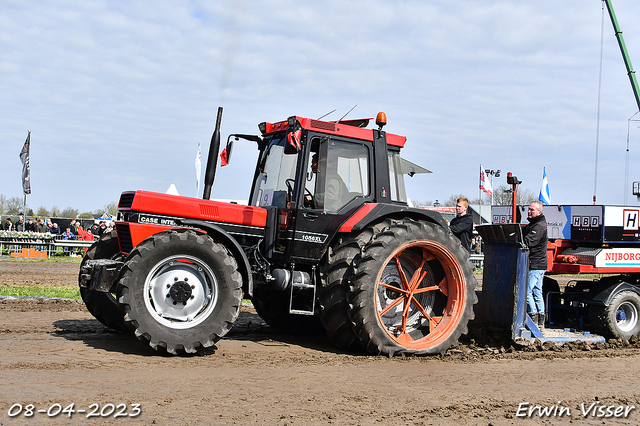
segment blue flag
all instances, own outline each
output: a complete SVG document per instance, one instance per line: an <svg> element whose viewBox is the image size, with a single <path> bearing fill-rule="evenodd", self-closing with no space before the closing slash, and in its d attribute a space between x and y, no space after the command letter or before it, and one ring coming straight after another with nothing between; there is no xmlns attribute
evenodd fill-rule
<svg viewBox="0 0 640 426"><path fill-rule="evenodd" d="M543 168L543 177L542 184L539 196L539 200L544 204L546 205L550 205L551 204L549 188L546 172L546 168Z"/></svg>

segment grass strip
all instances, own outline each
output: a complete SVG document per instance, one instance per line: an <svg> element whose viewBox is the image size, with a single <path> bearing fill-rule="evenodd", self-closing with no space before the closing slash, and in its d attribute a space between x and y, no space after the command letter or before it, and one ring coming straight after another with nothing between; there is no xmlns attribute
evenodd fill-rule
<svg viewBox="0 0 640 426"><path fill-rule="evenodd" d="M28 285L30 286L16 286L0 285L0 296L21 296L44 297L52 297L74 299L81 300L80 292L78 287L50 286Z"/></svg>

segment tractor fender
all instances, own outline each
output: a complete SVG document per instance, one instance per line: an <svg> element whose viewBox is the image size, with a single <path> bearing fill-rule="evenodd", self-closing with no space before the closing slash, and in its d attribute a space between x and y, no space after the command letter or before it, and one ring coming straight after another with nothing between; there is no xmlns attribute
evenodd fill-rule
<svg viewBox="0 0 640 426"><path fill-rule="evenodd" d="M344 233L357 232L362 230L370 224L385 218L411 218L417 220L424 220L438 225L448 230L448 226L444 218L437 212L400 205L389 204L367 203L354 212L349 219L344 222L339 229L338 233Z"/></svg>
<svg viewBox="0 0 640 426"><path fill-rule="evenodd" d="M608 306L610 305L612 299L619 293L623 291L632 291L636 293L640 296L640 288L636 286L623 281L616 284L612 285L599 293L594 297L587 301L587 303Z"/></svg>
<svg viewBox="0 0 640 426"><path fill-rule="evenodd" d="M243 290L246 295L253 296L253 280L249 261L244 251L235 238L234 238L223 229L211 223L205 221L194 219L176 219L175 222L179 225L187 226L200 229L206 232L208 235L224 244L233 255L238 263L238 267L243 279Z"/></svg>

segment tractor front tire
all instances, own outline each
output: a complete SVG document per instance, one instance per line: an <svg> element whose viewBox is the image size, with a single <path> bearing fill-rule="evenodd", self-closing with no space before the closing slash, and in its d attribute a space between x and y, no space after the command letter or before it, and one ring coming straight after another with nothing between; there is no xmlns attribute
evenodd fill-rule
<svg viewBox="0 0 640 426"><path fill-rule="evenodd" d="M242 279L236 261L224 245L216 242L207 235L188 230L163 231L146 239L131 252L124 266L117 290L119 306L127 326L137 338L147 343L155 350L176 355L199 353L215 346L216 342L228 332L238 316L242 298Z"/></svg>
<svg viewBox="0 0 640 426"><path fill-rule="evenodd" d="M127 330L122 316L119 310L115 294L93 290L83 287L79 287L82 299L89 312L100 322L104 325L117 331L126 332ZM107 234L103 234L101 238L92 244L85 254L81 264L81 271L83 266L88 260L103 259L110 259L114 260L122 257L119 248L116 231Z"/></svg>
<svg viewBox="0 0 640 426"><path fill-rule="evenodd" d="M640 334L640 297L636 292L627 290L618 293L611 299L611 303L607 306L590 306L589 312L590 322L594 331L598 332L608 338L616 338L629 339L633 336Z"/></svg>
<svg viewBox="0 0 640 426"><path fill-rule="evenodd" d="M468 259L468 253L462 247L459 240L447 230L433 223L408 219L400 220L389 220L384 222L379 231L363 249L361 255L354 260L354 269L349 296L351 306L350 315L356 332L367 351L372 354L392 357L397 354L412 354L421 355L442 353L457 342L460 335L467 332L467 322L474 318L473 305L478 301L475 293L476 281L473 275L473 268Z"/></svg>

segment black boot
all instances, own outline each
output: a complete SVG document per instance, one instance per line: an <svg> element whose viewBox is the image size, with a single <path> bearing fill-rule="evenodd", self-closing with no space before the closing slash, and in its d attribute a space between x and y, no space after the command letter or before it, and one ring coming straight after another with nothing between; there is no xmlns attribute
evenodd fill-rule
<svg viewBox="0 0 640 426"><path fill-rule="evenodd" d="M542 331L546 330L545 329L545 314L538 314L538 328Z"/></svg>
<svg viewBox="0 0 640 426"><path fill-rule="evenodd" d="M538 319L538 313L530 313L528 314L533 322L533 323L537 325L539 320Z"/></svg>

